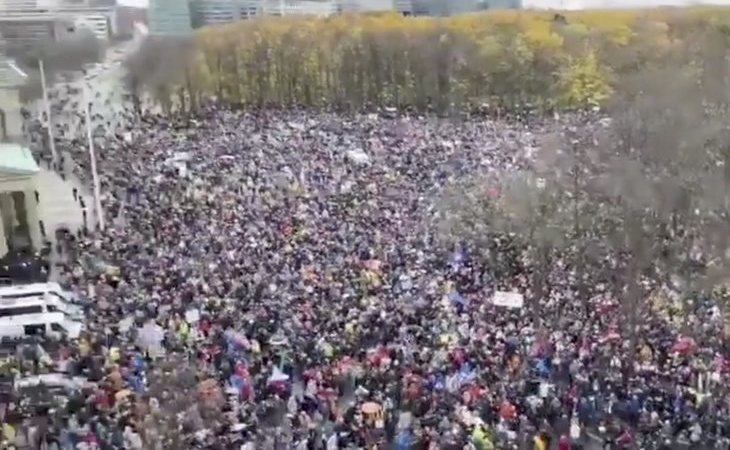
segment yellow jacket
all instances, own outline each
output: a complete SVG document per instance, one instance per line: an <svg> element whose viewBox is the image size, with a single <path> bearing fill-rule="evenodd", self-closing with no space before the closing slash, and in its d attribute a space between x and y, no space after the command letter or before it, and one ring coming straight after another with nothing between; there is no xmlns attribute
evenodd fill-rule
<svg viewBox="0 0 730 450"><path fill-rule="evenodd" d="M534 449L537 450L548 450L546 442L539 436L535 436L534 439Z"/></svg>

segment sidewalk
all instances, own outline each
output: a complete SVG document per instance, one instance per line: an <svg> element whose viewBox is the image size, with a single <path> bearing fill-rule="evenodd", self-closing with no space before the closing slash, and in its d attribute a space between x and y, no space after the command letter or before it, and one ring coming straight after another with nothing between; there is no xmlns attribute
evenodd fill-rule
<svg viewBox="0 0 730 450"><path fill-rule="evenodd" d="M47 240L51 242L51 252L49 259L51 268L50 279L55 281L56 271L55 264L64 261L64 256L57 253L56 246L56 236L55 231L60 228L64 228L73 234L82 229L84 224L82 208L78 199L83 198L86 206L87 216L87 227L92 231L95 225L95 220L93 195L85 185L73 175L70 166L70 157L66 156L67 167L64 172L66 175L64 180L58 172L49 169L41 163L38 187L40 215L43 221ZM74 187L77 191L77 200L73 196Z"/></svg>
<svg viewBox="0 0 730 450"><path fill-rule="evenodd" d="M88 66L86 76L80 71L74 74L74 78L68 81L58 80L49 80L49 94L69 100L60 110L53 113L54 134L56 138L62 138L54 128L59 127L68 127L68 131L62 136L68 139L75 137L85 138L86 128L81 123L85 101L82 94L82 86L89 85L87 101L92 104L91 111L92 115L101 114L101 120L92 120L93 125L101 125L109 134L126 125L123 115L119 113L126 108L123 96L126 90L124 83L124 67L123 62L127 54L134 52L140 43L133 41L129 41L108 49L104 59L97 64ZM41 118L44 110L42 98L27 105L34 116ZM67 94L68 87L79 90L74 94ZM51 100L52 105L58 101ZM46 121L40 120L45 125ZM127 109L131 106L126 104Z"/></svg>

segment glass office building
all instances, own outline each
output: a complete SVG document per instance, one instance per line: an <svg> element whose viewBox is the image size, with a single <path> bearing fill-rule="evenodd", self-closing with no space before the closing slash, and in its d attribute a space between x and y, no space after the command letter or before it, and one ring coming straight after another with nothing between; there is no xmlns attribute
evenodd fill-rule
<svg viewBox="0 0 730 450"><path fill-rule="evenodd" d="M198 26L222 24L250 18L259 14L261 10L261 2L258 0L193 0L190 2L191 12L193 18L194 26Z"/></svg>
<svg viewBox="0 0 730 450"><path fill-rule="evenodd" d="M167 36L188 35L192 33L191 18L190 10L188 2L184 0L149 0L148 21L150 35Z"/></svg>

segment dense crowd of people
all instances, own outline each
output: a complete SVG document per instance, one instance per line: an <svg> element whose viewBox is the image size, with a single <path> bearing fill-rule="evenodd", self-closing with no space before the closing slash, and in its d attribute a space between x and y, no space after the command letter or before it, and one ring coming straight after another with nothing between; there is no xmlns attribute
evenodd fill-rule
<svg viewBox="0 0 730 450"><path fill-rule="evenodd" d="M498 260L484 261L482 252L467 243L447 248L439 237L440 192L457 179L485 173L527 168L539 135L557 124L394 116L390 114L351 115L293 110L240 112L209 105L192 121L171 121L151 114L99 140L98 163L107 227L80 233L70 244L71 259L59 277L65 285L89 298L87 331L78 339L61 341L49 365L90 380L63 400L31 413L14 406L4 414L36 449L44 442L62 449L91 448L329 449L364 448L424 449L551 448L728 448L730 403L721 337L722 317L711 299L699 299L693 339L685 338L660 314L649 312L643 317L637 361L627 359L629 340L621 334L619 300L595 291L580 299L562 264L550 272L548 293L538 304L539 314L492 304L495 291L527 293L529 278L508 236L494 236ZM58 144L77 164L76 176L90 184L90 168L82 137Z"/></svg>

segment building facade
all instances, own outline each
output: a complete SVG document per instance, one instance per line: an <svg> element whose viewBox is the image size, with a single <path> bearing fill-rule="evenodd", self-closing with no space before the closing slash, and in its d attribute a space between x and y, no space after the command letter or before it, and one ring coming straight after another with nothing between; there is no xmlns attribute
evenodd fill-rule
<svg viewBox="0 0 730 450"><path fill-rule="evenodd" d="M29 150L23 146L22 106L18 89L27 81L28 76L5 53L6 41L0 37L0 258L12 250L31 249L40 250L43 245L38 204L36 200L37 176L39 170Z"/></svg>
<svg viewBox="0 0 730 450"><path fill-rule="evenodd" d="M339 6L337 2L333 0L322 1L308 0L263 0L261 3L261 14L265 15L274 16L309 15L314 16L325 17L336 14L339 10Z"/></svg>
<svg viewBox="0 0 730 450"><path fill-rule="evenodd" d="M131 39L135 33L135 28L137 24L148 24L148 13L146 8L138 8L123 6L118 6L114 8L114 34L121 38Z"/></svg>
<svg viewBox="0 0 730 450"><path fill-rule="evenodd" d="M198 26L222 24L240 20L240 9L238 4L239 0L198 0L191 3L191 11L193 26Z"/></svg>
<svg viewBox="0 0 730 450"><path fill-rule="evenodd" d="M340 10L343 12L368 12L391 11L396 10L396 4L395 0L340 0Z"/></svg>
<svg viewBox="0 0 730 450"><path fill-rule="evenodd" d="M8 10L12 11L17 10L30 10L38 8L37 0L0 0L0 11L6 11Z"/></svg>
<svg viewBox="0 0 730 450"><path fill-rule="evenodd" d="M488 9L520 8L521 0L190 0L190 12L194 27L222 24L248 19L260 15L282 16L293 15L310 15L323 17L335 14L352 12L356 13L394 11L407 15L420 15L443 16L473 12Z"/></svg>
<svg viewBox="0 0 730 450"><path fill-rule="evenodd" d="M18 144L0 142L0 258L10 251L38 251L43 248L44 242L42 235L40 222L41 218L39 203L37 199L39 169L30 151Z"/></svg>
<svg viewBox="0 0 730 450"><path fill-rule="evenodd" d="M93 32L99 40L106 41L110 36L113 11L111 7L94 6L89 0L0 0L0 32L5 38L9 47L15 49L29 47L40 41L53 40L59 40L72 35L78 30L84 28Z"/></svg>
<svg viewBox="0 0 730 450"><path fill-rule="evenodd" d="M193 26L197 27L199 26L223 24L254 17L260 14L261 10L261 1L257 0L193 0L190 4Z"/></svg>
<svg viewBox="0 0 730 450"><path fill-rule="evenodd" d="M74 29L78 30L84 28L89 30L99 39L103 41L108 40L111 34L111 30L110 25L111 23L109 15L105 14L96 14L92 13L90 14L80 14L73 18Z"/></svg>
<svg viewBox="0 0 730 450"><path fill-rule="evenodd" d="M5 56L3 49L0 47L0 142L21 142L23 135L21 107L22 109L22 103L20 99L20 87L26 82L28 77L26 73L18 67L15 61Z"/></svg>
<svg viewBox="0 0 730 450"><path fill-rule="evenodd" d="M150 35L171 36L182 36L192 34L190 7L187 1L183 0L150 0L148 12L148 26Z"/></svg>

